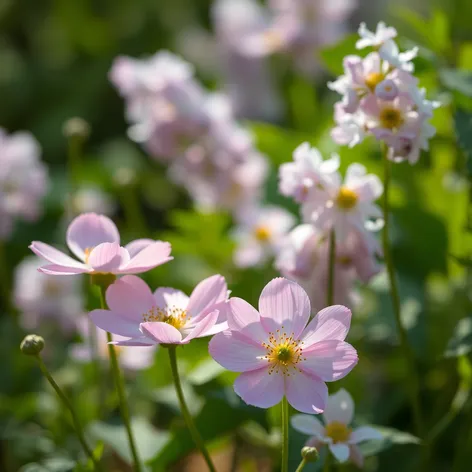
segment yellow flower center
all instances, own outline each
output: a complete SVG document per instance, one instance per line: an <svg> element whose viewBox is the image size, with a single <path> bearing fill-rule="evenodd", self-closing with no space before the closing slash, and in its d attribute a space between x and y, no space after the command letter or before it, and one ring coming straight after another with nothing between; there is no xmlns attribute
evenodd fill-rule
<svg viewBox="0 0 472 472"><path fill-rule="evenodd" d="M255 232L255 236L258 241L262 242L266 242L270 239L271 235L271 231L270 230L267 226L261 225L256 227Z"/></svg>
<svg viewBox="0 0 472 472"><path fill-rule="evenodd" d="M352 258L348 256L340 256L338 259L338 263L344 266L350 266L352 263Z"/></svg>
<svg viewBox="0 0 472 472"><path fill-rule="evenodd" d="M297 365L301 361L306 360L302 355L303 348L301 346L302 342L294 339L294 334L289 335L279 329L274 334L273 332L269 333L269 339L267 343L261 343L268 353L263 357L270 363L269 374L270 375L275 371L276 374L281 373L284 375L289 376L294 373L293 370L300 371Z"/></svg>
<svg viewBox="0 0 472 472"><path fill-rule="evenodd" d="M269 30L265 32L263 36L263 40L267 46L271 49L276 49L280 48L283 44L283 41L281 36L277 31L273 30Z"/></svg>
<svg viewBox="0 0 472 472"><path fill-rule="evenodd" d="M91 253L94 248L95 247L87 247L84 251L84 260L87 265L89 262L89 258Z"/></svg>
<svg viewBox="0 0 472 472"><path fill-rule="evenodd" d="M379 121L384 128L390 129L394 129L400 127L404 121L401 113L398 109L391 107L384 107L380 113Z"/></svg>
<svg viewBox="0 0 472 472"><path fill-rule="evenodd" d="M349 438L353 430L343 423L334 421L325 426L325 435L331 438L334 443L345 443Z"/></svg>
<svg viewBox="0 0 472 472"><path fill-rule="evenodd" d="M167 323L173 326L177 329L180 329L185 326L190 317L186 310L174 306L162 308L155 306L142 315L143 321L146 322L162 322Z"/></svg>
<svg viewBox="0 0 472 472"><path fill-rule="evenodd" d="M374 91L375 87L381 82L384 80L384 76L382 73L376 72L370 72L364 79L364 81L366 85L370 90Z"/></svg>
<svg viewBox="0 0 472 472"><path fill-rule="evenodd" d="M350 210L356 205L358 200L358 196L356 192L346 187L341 187L338 194L336 198L336 203L338 207L344 210Z"/></svg>

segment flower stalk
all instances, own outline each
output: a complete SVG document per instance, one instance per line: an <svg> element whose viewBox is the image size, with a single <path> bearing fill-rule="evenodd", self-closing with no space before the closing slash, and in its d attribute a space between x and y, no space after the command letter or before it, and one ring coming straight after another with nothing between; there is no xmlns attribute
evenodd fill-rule
<svg viewBox="0 0 472 472"><path fill-rule="evenodd" d="M289 410L287 398L285 396L282 400L282 441L283 439L282 448L282 459L281 472L288 472L288 458L289 452L288 448L289 442L289 431L288 433L289 425L289 415L288 408Z"/></svg>

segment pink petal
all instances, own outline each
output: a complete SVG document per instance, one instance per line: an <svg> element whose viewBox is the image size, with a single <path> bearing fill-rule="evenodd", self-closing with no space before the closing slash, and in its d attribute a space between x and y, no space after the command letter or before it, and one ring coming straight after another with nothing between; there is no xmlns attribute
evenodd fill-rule
<svg viewBox="0 0 472 472"><path fill-rule="evenodd" d="M168 242L157 241L151 244L150 244L139 252L128 262L120 267L119 273L135 274L145 272L169 261L174 257L170 257L171 247Z"/></svg>
<svg viewBox="0 0 472 472"><path fill-rule="evenodd" d="M281 375L269 375L269 370L266 368L256 370L242 373L236 380L234 384L234 390L242 399L246 403L261 408L269 408L279 403L282 399L284 395L284 377Z"/></svg>
<svg viewBox="0 0 472 472"><path fill-rule="evenodd" d="M284 278L275 278L265 286L260 296L259 303L259 310L262 324L267 332L274 332L282 327L287 334L293 334L296 340L305 327L310 315L310 302L307 294L304 289L294 282Z"/></svg>
<svg viewBox="0 0 472 472"><path fill-rule="evenodd" d="M49 245L38 241L33 241L29 247L37 256L41 257L47 261L54 265L61 266L65 268L87 269L86 265L72 258L64 253Z"/></svg>
<svg viewBox="0 0 472 472"><path fill-rule="evenodd" d="M266 351L262 346L258 346L251 343L237 331L225 331L214 336L209 343L209 352L213 359L226 369L235 372L241 372L250 371L262 368L268 366L268 361L262 357L266 356Z"/></svg>
<svg viewBox="0 0 472 472"><path fill-rule="evenodd" d="M324 427L320 421L313 415L298 414L291 417L291 424L294 429L300 432L309 436L314 436L319 439L323 438L324 434Z"/></svg>
<svg viewBox="0 0 472 472"><path fill-rule="evenodd" d="M364 458L360 449L357 445L352 445L351 443L350 448L350 454L349 458L351 462L357 466L358 468L362 469L364 465Z"/></svg>
<svg viewBox="0 0 472 472"><path fill-rule="evenodd" d="M349 443L357 444L364 441L373 440L379 440L383 439L383 435L378 431L374 428L367 426L362 426L355 429L352 433L349 439Z"/></svg>
<svg viewBox="0 0 472 472"><path fill-rule="evenodd" d="M174 307L179 308L183 310L187 309L189 302L189 298L186 294L179 290L167 287L162 287L157 289L154 293L154 297L156 305L162 308L167 307Z"/></svg>
<svg viewBox="0 0 472 472"><path fill-rule="evenodd" d="M191 316L196 316L204 312L211 310L215 304L222 302L226 300L228 291L226 282L223 276L219 275L215 275L201 281L195 288L190 296L188 307L188 311Z"/></svg>
<svg viewBox="0 0 472 472"><path fill-rule="evenodd" d="M108 217L92 213L86 213L75 218L68 227L66 238L68 246L73 253L81 260L85 260L85 253L86 249L91 249L105 242L114 243L120 243L120 236L116 225Z"/></svg>
<svg viewBox="0 0 472 472"><path fill-rule="evenodd" d="M208 335L207 333L215 324L219 316L219 312L217 310L208 314L196 324L196 325L188 334L182 342L182 343L186 344L190 342L193 338L203 337Z"/></svg>
<svg viewBox="0 0 472 472"><path fill-rule="evenodd" d="M39 271L45 274L52 275L73 275L91 272L91 269L85 268L87 267L82 268L78 268L68 267L52 264L38 268L38 272Z"/></svg>
<svg viewBox="0 0 472 472"><path fill-rule="evenodd" d="M132 241L125 246L125 248L128 252L131 258L135 256L140 252L151 244L155 242L155 240L147 238L143 238Z"/></svg>
<svg viewBox="0 0 472 472"><path fill-rule="evenodd" d="M304 331L301 339L307 347L315 343L325 340L339 340L341 341L345 339L349 331L351 319L351 311L343 305L335 305L323 309L318 313L308 325Z"/></svg>
<svg viewBox="0 0 472 472"><path fill-rule="evenodd" d="M90 312L90 317L95 325L102 330L127 337L133 337L140 336L139 324L123 317L111 311L99 309Z"/></svg>
<svg viewBox="0 0 472 472"><path fill-rule="evenodd" d="M262 326L259 313L251 305L241 298L234 297L230 299L228 303L230 308L227 313L229 330L238 331L250 340L259 345L267 340L268 336Z"/></svg>
<svg viewBox="0 0 472 472"><path fill-rule="evenodd" d="M111 243L107 242L97 245L91 252L88 261L89 265L97 272L113 273L117 273L120 266L127 263L129 260L129 253L117 243Z"/></svg>
<svg viewBox="0 0 472 472"><path fill-rule="evenodd" d="M148 338L141 335L141 337L134 338L120 341L116 341L109 343L111 344L120 346L139 347L151 346L155 346L156 344Z"/></svg>
<svg viewBox="0 0 472 472"><path fill-rule="evenodd" d="M143 315L155 305L155 301L152 293L149 287L143 280L136 276L129 275L117 280L107 289L106 296L107 303L110 310L140 324L143 320Z"/></svg>
<svg viewBox="0 0 472 472"><path fill-rule="evenodd" d="M354 403L352 398L348 392L344 389L340 389L334 394L329 396L326 408L323 414L326 423L339 422L348 425L352 422L354 414Z"/></svg>
<svg viewBox="0 0 472 472"><path fill-rule="evenodd" d="M173 326L167 323L159 322L146 322L141 324L141 329L143 334L149 338L157 343L162 344L181 344L182 340L182 336L180 332Z"/></svg>
<svg viewBox="0 0 472 472"><path fill-rule="evenodd" d="M304 413L321 413L325 408L328 397L328 390L326 384L318 378L303 372L295 371L289 376L285 376L285 393L288 401L295 409Z"/></svg>
<svg viewBox="0 0 472 472"><path fill-rule="evenodd" d="M306 372L319 377L325 381L333 381L341 379L349 373L358 362L358 358L356 350L349 344L343 341L327 340L315 344L304 350L302 354L305 359L297 365L299 368Z"/></svg>
<svg viewBox="0 0 472 472"><path fill-rule="evenodd" d="M347 461L349 457L350 453L350 450L348 445L340 443L336 444L329 444L329 448L331 452L338 461L342 463Z"/></svg>

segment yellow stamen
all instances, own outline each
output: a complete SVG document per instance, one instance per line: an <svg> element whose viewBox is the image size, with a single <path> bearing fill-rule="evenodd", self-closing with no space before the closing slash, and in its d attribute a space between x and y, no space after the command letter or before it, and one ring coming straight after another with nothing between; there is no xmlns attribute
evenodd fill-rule
<svg viewBox="0 0 472 472"><path fill-rule="evenodd" d="M271 235L271 231L268 227L263 225L260 225L256 227L255 232L255 236L258 241L262 242L266 242L270 239Z"/></svg>
<svg viewBox="0 0 472 472"><path fill-rule="evenodd" d="M331 438L334 444L339 443L345 443L349 438L353 430L343 423L334 421L325 426L325 435Z"/></svg>
<svg viewBox="0 0 472 472"><path fill-rule="evenodd" d="M89 258L91 253L94 248L95 247L89 247L84 250L84 260L87 265L89 262Z"/></svg>
<svg viewBox="0 0 472 472"><path fill-rule="evenodd" d="M384 76L382 73L376 72L370 72L364 79L364 81L367 87L372 91L374 91L375 87L381 82L384 80Z"/></svg>
<svg viewBox="0 0 472 472"><path fill-rule="evenodd" d="M336 198L336 203L338 207L344 210L349 210L356 206L358 200L358 196L356 192L346 187L341 187L338 194Z"/></svg>
<svg viewBox="0 0 472 472"><path fill-rule="evenodd" d="M400 110L392 107L386 107L381 110L379 119L381 126L388 129L392 129L399 128L402 124L404 120Z"/></svg>
<svg viewBox="0 0 472 472"><path fill-rule="evenodd" d="M162 322L167 323L173 326L177 329L181 329L186 324L190 317L186 310L174 306L162 308L155 306L142 315L143 321L146 322Z"/></svg>
<svg viewBox="0 0 472 472"><path fill-rule="evenodd" d="M348 256L340 256L338 259L338 263L344 266L348 266L352 264L352 258Z"/></svg>

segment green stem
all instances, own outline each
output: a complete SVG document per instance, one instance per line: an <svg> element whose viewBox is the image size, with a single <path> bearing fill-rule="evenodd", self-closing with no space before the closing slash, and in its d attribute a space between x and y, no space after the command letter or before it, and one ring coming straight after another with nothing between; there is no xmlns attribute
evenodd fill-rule
<svg viewBox="0 0 472 472"><path fill-rule="evenodd" d="M329 241L329 268L327 294L327 306L333 305L334 301L334 290L335 268L336 246L335 232L333 228L330 232Z"/></svg>
<svg viewBox="0 0 472 472"><path fill-rule="evenodd" d="M387 153L388 149L385 147L384 158L384 189L383 204L384 216L383 243L384 258L388 276L395 320L400 342L400 347L403 355L407 370L407 374L409 378L407 382L411 406L417 433L421 437L423 437L423 428L419 397L419 384L415 366L415 362L414 355L408 340L407 331L402 321L399 291L390 248L389 237L390 224L389 193L391 178L391 162L388 158Z"/></svg>
<svg viewBox="0 0 472 472"><path fill-rule="evenodd" d="M113 344L108 344L109 355L112 373L114 378L119 400L122 419L125 427L132 456L134 465L134 471L139 472L142 470L134 437L131 426L129 409L128 406L125 391L125 385L123 376L119 366L117 354ZM101 304L102 309L106 309L105 298L105 288L100 286ZM107 339L108 343L112 342L112 337L111 333L107 332Z"/></svg>
<svg viewBox="0 0 472 472"><path fill-rule="evenodd" d="M306 460L303 458L296 470L295 472L302 472L302 471L304 468L306 464Z"/></svg>
<svg viewBox="0 0 472 472"><path fill-rule="evenodd" d="M329 450L327 446L326 451L325 459L324 461L323 472L329 472L331 463L331 458Z"/></svg>
<svg viewBox="0 0 472 472"><path fill-rule="evenodd" d="M100 471L103 470L101 466L94 456L87 442L81 425L78 417L70 401L55 381L49 372L41 357L38 354L36 357L41 371L55 391L65 407L68 409L71 415L74 427L80 442L86 454L94 464L95 469Z"/></svg>
<svg viewBox="0 0 472 472"><path fill-rule="evenodd" d="M282 437L283 441L282 446L282 461L281 472L288 472L289 454L288 445L289 447L289 410L287 398L284 396L282 403Z"/></svg>
<svg viewBox="0 0 472 472"><path fill-rule="evenodd" d="M150 233L147 224L139 199L139 196L137 192L138 187L134 184L126 185L122 190L122 204L124 209L127 226L133 234L149 236Z"/></svg>
<svg viewBox="0 0 472 472"><path fill-rule="evenodd" d="M180 403L181 411L189 431L195 444L203 456L208 468L212 472L217 472L202 438L196 427L191 415L188 409L183 392L178 370L176 351L176 345L169 345L168 350L171 369L176 393Z"/></svg>

